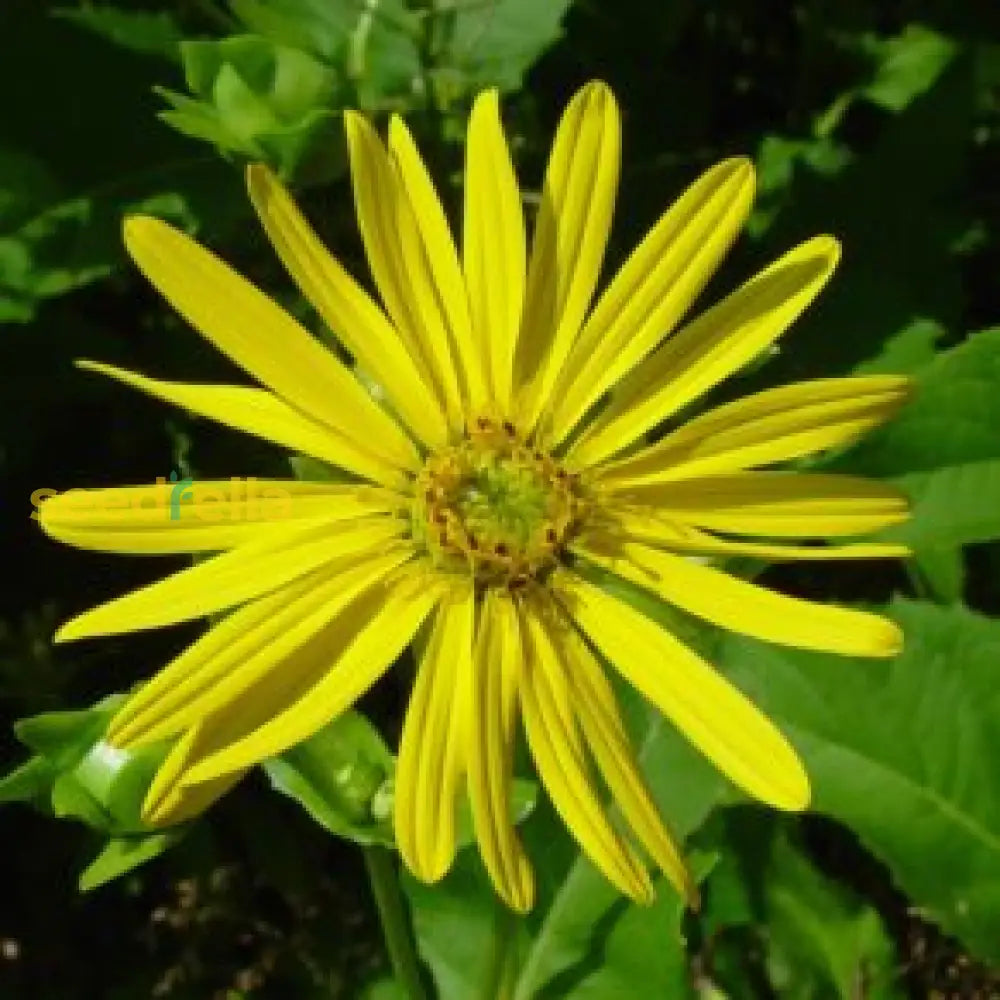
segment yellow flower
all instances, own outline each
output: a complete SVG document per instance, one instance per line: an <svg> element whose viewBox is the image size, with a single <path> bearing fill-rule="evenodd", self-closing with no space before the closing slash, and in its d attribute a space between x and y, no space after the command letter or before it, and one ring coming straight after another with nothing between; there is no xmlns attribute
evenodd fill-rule
<svg viewBox="0 0 1000 1000"><path fill-rule="evenodd" d="M590 309L607 241L619 172L620 122L608 87L591 82L572 99L557 130L528 255L522 206L493 91L478 96L469 122L461 252L405 123L394 116L386 145L361 115L345 115L358 220L381 308L328 253L275 177L262 165L248 169L249 194L269 237L298 287L356 362L365 382L268 298L183 234L150 217L128 219L125 242L138 266L184 318L255 379L259 387L170 383L88 361L84 365L196 413L322 460L351 474L341 482L187 483L68 493L44 503L40 522L51 536L83 547L122 553L221 553L67 622L59 640L125 633L228 612L131 698L112 721L108 741L124 749L176 737L144 805L151 823L170 823L199 812L252 766L308 737L367 690L427 625L399 750L394 830L406 865L427 882L443 877L454 857L456 800L466 790L484 863L501 897L517 911L533 905L533 876L507 809L513 754L520 725L547 793L583 849L613 884L638 902L653 898L646 863L605 814L591 772L596 767L648 857L692 901L696 892L638 770L602 660L609 662L744 791L780 809L803 810L809 801L808 776L787 740L748 700L673 636L593 581L606 570L713 624L777 643L854 655L892 656L902 641L896 625L870 613L810 603L731 577L708 565L708 557L746 555L775 560L859 558L902 555L901 547L842 540L904 519L905 501L886 486L845 476L758 469L842 445L887 418L907 396L906 379L883 376L820 380L764 391L678 424L690 403L769 347L818 293L838 262L838 243L824 235L801 244L701 316L676 329L748 216L755 182L750 162L732 158L707 171L668 209ZM667 422L671 428L649 446L644 435Z"/></svg>

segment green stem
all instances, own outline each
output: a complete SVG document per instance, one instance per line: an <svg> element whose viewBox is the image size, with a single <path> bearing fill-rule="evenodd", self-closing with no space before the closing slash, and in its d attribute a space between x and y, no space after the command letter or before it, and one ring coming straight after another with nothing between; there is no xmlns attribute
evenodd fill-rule
<svg viewBox="0 0 1000 1000"><path fill-rule="evenodd" d="M513 993L513 980L516 972L514 944L516 937L516 918L501 902L495 901L494 930L490 960L481 995L479 1000L511 1000Z"/></svg>
<svg viewBox="0 0 1000 1000"><path fill-rule="evenodd" d="M426 994L391 851L379 846L368 846L363 849L365 863L376 904L390 960L395 977L404 990L409 1000L428 1000Z"/></svg>

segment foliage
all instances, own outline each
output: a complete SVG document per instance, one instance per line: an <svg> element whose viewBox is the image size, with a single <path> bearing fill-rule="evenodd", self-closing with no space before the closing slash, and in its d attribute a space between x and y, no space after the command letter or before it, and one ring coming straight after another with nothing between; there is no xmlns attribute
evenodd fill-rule
<svg viewBox="0 0 1000 1000"><path fill-rule="evenodd" d="M165 744L124 754L101 743L115 698L174 654L183 636L153 636L52 650L47 639L56 620L163 572L137 560L94 558L47 544L27 517L32 490L92 482L145 481L179 467L207 475L287 475L286 457L72 371L73 357L94 356L171 377L224 381L231 373L154 299L121 250L121 217L147 211L197 234L314 325L255 227L239 174L244 162L263 159L279 170L352 272L362 275L340 119L346 108L407 116L451 209L459 206L464 119L474 93L490 85L504 92L505 119L531 212L554 123L567 95L586 78L606 78L624 109L623 179L608 267L616 266L674 195L708 163L738 152L755 157L759 198L746 233L705 296L714 299L797 240L828 230L843 240L845 260L830 286L775 350L729 381L712 402L797 378L880 372L912 374L914 397L893 423L813 467L887 479L910 495L913 519L884 534L913 548L905 564L730 566L786 592L884 610L905 628L906 651L892 662L854 661L782 649L704 628L625 588L621 594L671 624L777 720L806 759L816 793L809 816L779 818L747 803L654 711L624 685L618 691L652 796L686 849L704 895L700 913L688 913L663 881L649 910L624 902L580 854L523 766L510 803L538 872L539 904L523 921L499 908L470 839L466 810L456 868L436 887L401 878L429 993L447 1000L479 997L487 981L512 1000L624 1000L638 995L743 1000L889 1000L945 994L989 996L1000 987L1000 706L996 676L1000 638L1000 319L996 289L1000 266L1000 13L987 0L787 4L538 0L11 0L0 13L0 87L7 96L0 140L0 459L9 599L0 619L0 696L11 733L0 794L9 849L0 856L14 914L3 930L0 994L47 997L168 995L403 997L387 970L369 901L318 909L319 944L295 936L318 883L330 878L358 897L361 847L392 848L393 754L406 687L389 683L307 742L270 761L207 816L173 830L148 830L139 809ZM242 932L202 933L228 907L222 871L236 871ZM148 947L156 913L185 940L182 959ZM214 885L204 912L180 902L192 886ZM326 477L311 459L293 459L293 473Z"/></svg>

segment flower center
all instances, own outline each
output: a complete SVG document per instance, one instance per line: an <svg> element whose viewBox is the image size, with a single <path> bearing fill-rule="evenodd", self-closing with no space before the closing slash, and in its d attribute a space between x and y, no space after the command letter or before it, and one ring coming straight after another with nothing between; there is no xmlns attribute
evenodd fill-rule
<svg viewBox="0 0 1000 1000"><path fill-rule="evenodd" d="M464 441L429 457L418 477L412 516L414 536L422 541L439 567L472 574L480 584L517 588L542 575L556 564L565 541L577 530L590 507L577 476L567 472L552 457L525 444L512 425L480 417L470 429Z"/></svg>

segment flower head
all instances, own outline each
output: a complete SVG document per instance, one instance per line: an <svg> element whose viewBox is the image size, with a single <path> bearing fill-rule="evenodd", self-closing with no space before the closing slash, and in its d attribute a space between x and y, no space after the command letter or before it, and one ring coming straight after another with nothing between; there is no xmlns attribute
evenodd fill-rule
<svg viewBox="0 0 1000 1000"><path fill-rule="evenodd" d="M694 889L637 766L604 664L614 667L742 789L779 809L802 810L810 800L807 774L784 736L698 655L640 611L599 584L608 572L716 625L778 643L855 655L892 656L901 646L897 626L871 613L810 603L732 577L709 564L713 557L748 555L772 560L845 559L900 555L900 546L843 540L905 518L903 498L883 485L838 475L760 469L848 443L895 411L907 395L906 379L883 376L820 380L764 391L683 421L688 406L778 338L826 283L839 257L838 243L825 235L804 242L698 318L679 324L746 219L755 185L750 162L728 159L699 177L651 230L591 308L610 227L619 169L620 117L608 87L592 82L572 99L557 130L528 255L522 206L493 91L477 98L469 122L461 251L456 248L440 201L403 120L392 118L387 145L357 113L344 116L360 230L382 304L376 304L328 253L278 181L263 165L248 169L249 196L291 277L356 363L352 371L272 301L187 236L150 217L129 218L124 233L131 257L176 310L256 381L257 387L166 382L89 361L86 366L187 409L329 463L349 474L343 482L258 482L253 499L238 481L141 487L67 494L42 506L41 525L56 538L85 547L123 553L218 553L174 575L83 614L62 626L60 640L123 633L228 612L126 702L107 735L118 748L176 739L144 803L148 820L167 824L197 813L257 763L308 737L367 690L423 629L426 636L399 746L394 829L407 866L426 881L441 878L454 856L456 802L466 791L484 863L500 895L518 911L531 907L534 880L507 807L515 744L522 727L541 781L582 848L621 891L642 902L653 895L645 862L606 815L593 779L598 770L646 854L692 900ZM168 493L179 517L163 517Z"/></svg>

